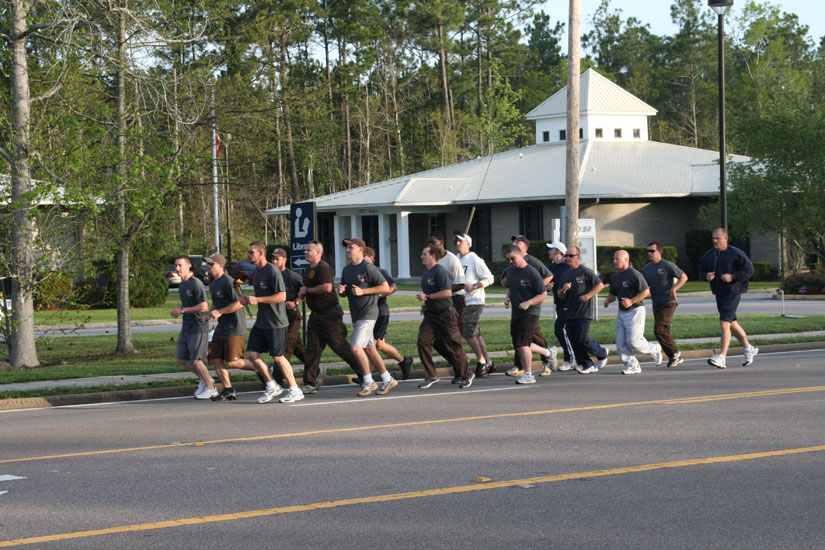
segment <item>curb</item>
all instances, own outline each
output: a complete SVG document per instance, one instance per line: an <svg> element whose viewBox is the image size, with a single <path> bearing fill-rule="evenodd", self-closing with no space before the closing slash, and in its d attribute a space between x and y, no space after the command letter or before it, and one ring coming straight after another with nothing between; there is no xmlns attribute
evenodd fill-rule
<svg viewBox="0 0 825 550"><path fill-rule="evenodd" d="M194 384L156 388L59 395L42 397L18 398L0 400L0 411L93 404L168 398L192 397ZM778 344L759 346L761 352L803 351L823 348L823 342L804 342L789 344ZM339 385L352 384L355 378L355 374L325 376L325 385ZM689 359L695 359L707 357L711 350L702 349L682 351L682 357ZM239 391L244 392L261 390L260 382L238 382L234 387ZM454 375L452 369L443 367L437 369L438 377L450 378ZM503 373L508 368L512 366L512 362L497 363L497 372ZM423 370L413 370L409 379L423 379ZM621 362L614 353L608 357L608 365L617 365ZM742 347L730 347L730 353L734 355L742 353Z"/></svg>

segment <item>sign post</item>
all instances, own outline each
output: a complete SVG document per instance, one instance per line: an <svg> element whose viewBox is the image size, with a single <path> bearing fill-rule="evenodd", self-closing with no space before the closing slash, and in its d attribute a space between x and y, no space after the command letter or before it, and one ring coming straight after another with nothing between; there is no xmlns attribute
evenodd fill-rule
<svg viewBox="0 0 825 550"><path fill-rule="evenodd" d="M597 252L596 229L595 219L584 219L580 218L578 221L578 234L581 264L591 269L598 274L597 263ZM593 299L591 304L594 320L598 320L598 296Z"/></svg>
<svg viewBox="0 0 825 550"><path fill-rule="evenodd" d="M308 263L304 256L304 251L309 242L316 239L316 212L315 203L311 201L291 204L290 211L291 228L290 233L291 237L290 248L290 264L293 269L297 268L302 269L306 267Z"/></svg>

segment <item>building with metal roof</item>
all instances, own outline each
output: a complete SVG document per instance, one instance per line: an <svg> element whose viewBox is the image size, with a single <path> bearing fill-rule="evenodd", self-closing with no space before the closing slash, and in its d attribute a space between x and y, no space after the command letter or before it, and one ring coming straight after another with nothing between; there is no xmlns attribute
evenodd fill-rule
<svg viewBox="0 0 825 550"><path fill-rule="evenodd" d="M331 254L326 254L339 275L346 261L341 239L359 235L377 251L379 263L401 279L421 273L418 257L431 231L438 230L448 236L465 231L472 207L477 206L469 232L473 239L473 249L487 260L502 260L501 244L509 241L511 235L522 234L531 240L559 239L564 214L566 147L566 86L533 109L526 117L536 122L536 145L446 166L312 199L316 204L320 239ZM698 208L719 193L719 152L649 141L648 118L656 114L656 110L591 69L581 75L580 218L595 218L598 245L643 246L653 239L676 247L682 263L687 260L685 234L689 229L702 229L697 220ZM764 243L753 243L751 253L774 261L777 247L766 239ZM289 215L289 205L264 212L268 215ZM729 162L748 162L748 157L730 154Z"/></svg>

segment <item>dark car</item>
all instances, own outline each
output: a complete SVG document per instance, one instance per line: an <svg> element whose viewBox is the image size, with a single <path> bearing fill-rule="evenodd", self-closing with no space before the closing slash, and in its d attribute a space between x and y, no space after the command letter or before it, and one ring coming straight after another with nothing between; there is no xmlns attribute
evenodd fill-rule
<svg viewBox="0 0 825 550"><path fill-rule="evenodd" d="M256 268L256 266L250 262L246 261L240 261L238 262L230 262L227 272L233 279L239 280L244 284L251 284L252 280L252 275Z"/></svg>
<svg viewBox="0 0 825 550"><path fill-rule="evenodd" d="M194 276L203 282L208 282L209 278L209 270L204 257L200 255L190 255L189 258L191 262L191 270Z"/></svg>

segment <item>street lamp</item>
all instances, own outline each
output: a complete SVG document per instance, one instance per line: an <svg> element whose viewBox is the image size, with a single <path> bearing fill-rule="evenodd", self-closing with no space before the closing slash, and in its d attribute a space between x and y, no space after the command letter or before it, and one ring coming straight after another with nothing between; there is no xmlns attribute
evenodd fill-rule
<svg viewBox="0 0 825 550"><path fill-rule="evenodd" d="M724 16L733 4L733 0L708 0L708 4L718 16L718 62L719 84L719 130L720 152L720 195L721 227L727 231L727 199L726 194L727 190L726 173L726 137L725 114L725 75L724 52Z"/></svg>

